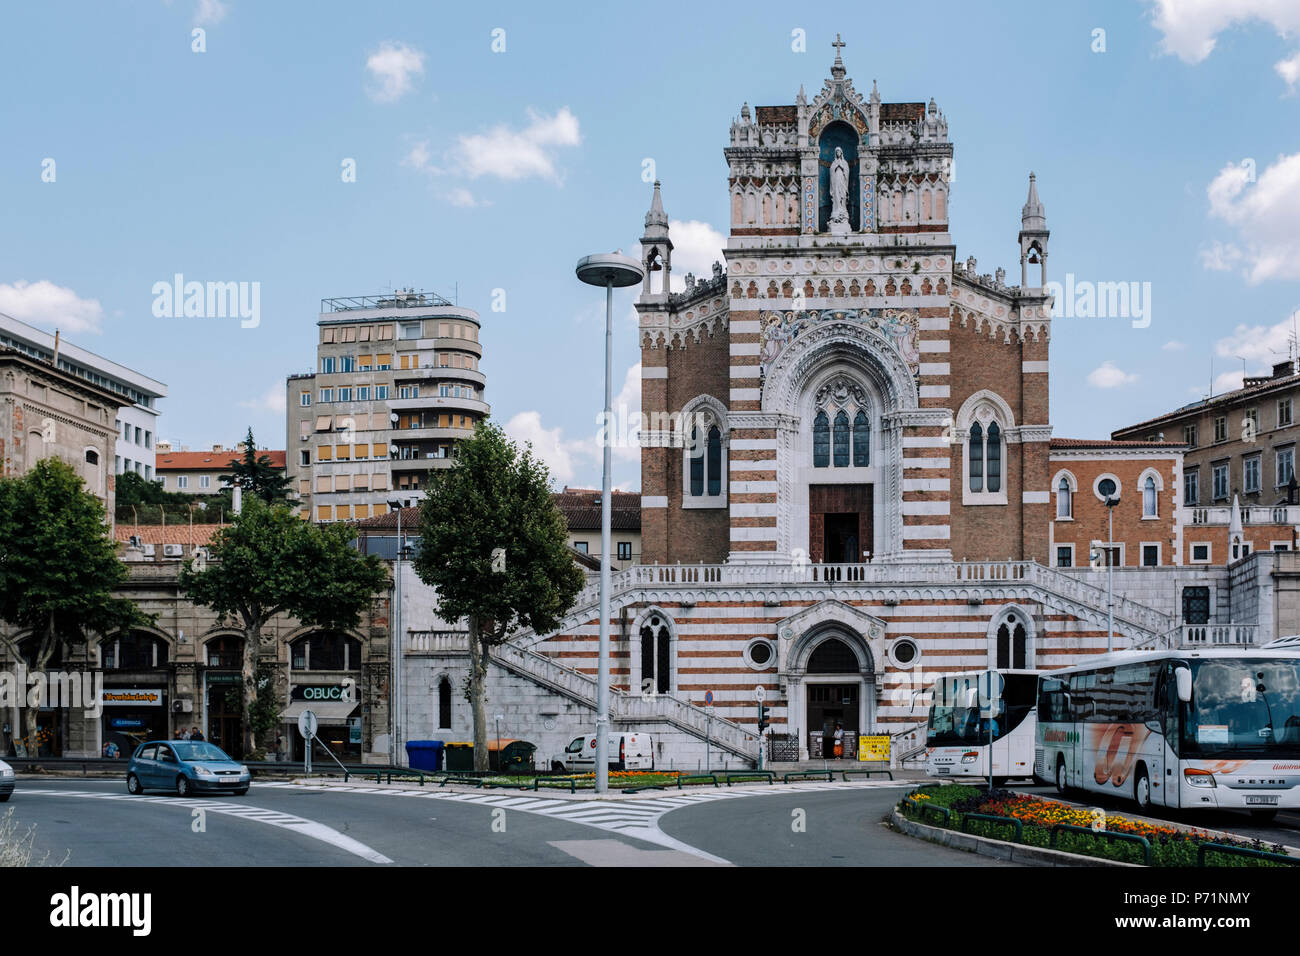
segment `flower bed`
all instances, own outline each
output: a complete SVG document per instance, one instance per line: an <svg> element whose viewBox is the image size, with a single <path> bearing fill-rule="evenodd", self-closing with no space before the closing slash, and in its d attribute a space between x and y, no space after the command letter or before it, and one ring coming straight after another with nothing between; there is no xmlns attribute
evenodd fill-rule
<svg viewBox="0 0 1300 956"><path fill-rule="evenodd" d="M961 830L963 814L978 813L1019 820L1023 825L1022 844L1049 848L1052 828L1058 824L1090 828L1100 824L1109 832L1143 837L1150 843L1152 866L1196 866L1199 845L1208 843L1281 854L1286 853L1280 845L1212 836L1204 832L1132 819L1118 814L1101 813L999 788L991 791L971 786L954 785L913 790L899 807L911 819L922 819L919 807L928 804L947 808L951 814L945 826ZM1143 849L1134 842L1113 840L1088 833L1060 832L1055 848L1063 851L1124 862L1143 863ZM1005 840L1010 830L989 821L972 820L966 829L971 834ZM1238 856L1215 855L1217 866L1284 866L1277 862ZM939 815L926 813L924 823L935 824Z"/></svg>

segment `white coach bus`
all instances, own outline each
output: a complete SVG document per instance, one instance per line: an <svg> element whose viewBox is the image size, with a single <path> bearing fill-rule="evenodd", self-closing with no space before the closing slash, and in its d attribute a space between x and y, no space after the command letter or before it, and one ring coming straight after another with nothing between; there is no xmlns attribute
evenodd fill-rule
<svg viewBox="0 0 1300 956"><path fill-rule="evenodd" d="M928 775L941 778L968 778L988 780L991 759L994 783L998 785L1010 778L1032 778L1035 741L1035 706L1038 672L1030 670L997 669L1003 680L1002 696L992 709L991 728L987 718L982 717L978 689L986 671L947 675L937 680L932 690L927 729L926 771Z"/></svg>
<svg viewBox="0 0 1300 956"><path fill-rule="evenodd" d="M1282 640L1266 646L1128 651L1106 655L1089 664L1042 673L1039 680L1035 775L1064 793L1070 788L1129 797L1143 810L1152 805L1180 808L1243 809L1267 820L1280 809L1300 807L1300 652Z"/></svg>

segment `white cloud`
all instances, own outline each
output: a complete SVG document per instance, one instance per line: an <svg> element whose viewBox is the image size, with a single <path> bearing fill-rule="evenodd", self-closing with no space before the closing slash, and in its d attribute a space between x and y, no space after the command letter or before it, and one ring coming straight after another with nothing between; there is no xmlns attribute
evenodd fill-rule
<svg viewBox="0 0 1300 956"><path fill-rule="evenodd" d="M561 177L556 165L556 152L559 148L578 146L581 142L578 118L567 107L563 107L551 117L528 109L529 124L520 130L501 124L484 133L461 135L450 155L453 165L462 173L472 179L488 175L509 181L535 177L560 182Z"/></svg>
<svg viewBox="0 0 1300 956"><path fill-rule="evenodd" d="M273 383L261 396L237 402L240 406L256 410L279 414L283 414L286 410L286 389L283 382Z"/></svg>
<svg viewBox="0 0 1300 956"><path fill-rule="evenodd" d="M80 298L73 290L42 280L32 283L17 279L12 285L0 283L0 311L23 322L50 330L57 328L65 332L79 333L84 332L99 333L104 312L98 300Z"/></svg>
<svg viewBox="0 0 1300 956"><path fill-rule="evenodd" d="M1219 395L1231 391L1237 390L1243 387L1245 373L1241 368L1231 371L1222 373L1216 376L1213 381L1213 395Z"/></svg>
<svg viewBox="0 0 1300 956"><path fill-rule="evenodd" d="M200 25L214 25L222 21L230 11L227 5L220 0L198 0L193 21Z"/></svg>
<svg viewBox="0 0 1300 956"><path fill-rule="evenodd" d="M444 198L453 205L458 207L469 208L488 204L476 199L470 191L462 187L454 187L446 194Z"/></svg>
<svg viewBox="0 0 1300 956"><path fill-rule="evenodd" d="M1215 343L1215 353L1221 357L1247 361L1262 369L1270 369L1273 364L1285 360L1290 353L1290 339L1296 328L1289 316L1271 326L1238 324L1230 335Z"/></svg>
<svg viewBox="0 0 1300 956"><path fill-rule="evenodd" d="M1230 271L1239 266L1244 257L1242 251L1234 245L1215 240L1209 249L1203 249L1200 253L1200 259L1203 268L1210 271Z"/></svg>
<svg viewBox="0 0 1300 956"><path fill-rule="evenodd" d="M1186 349L1187 347L1185 343L1175 340L1171 340L1162 346L1162 350L1167 351L1181 351Z"/></svg>
<svg viewBox="0 0 1300 956"><path fill-rule="evenodd" d="M366 68L378 85L368 91L371 98L378 102L394 102L413 89L415 77L424 74L424 53L401 43L386 41L366 60Z"/></svg>
<svg viewBox="0 0 1300 956"><path fill-rule="evenodd" d="M1288 85L1288 93L1295 93L1300 82L1300 50L1295 54L1274 64L1274 69Z"/></svg>
<svg viewBox="0 0 1300 956"><path fill-rule="evenodd" d="M684 291L684 277L688 272L701 279L710 279L712 275L712 265L714 261L725 262L722 249L727 245L725 236L706 222L694 220L670 220L669 229L673 244L672 261L673 274L672 287L674 291Z"/></svg>
<svg viewBox="0 0 1300 956"><path fill-rule="evenodd" d="M1087 379L1088 383L1094 387L1106 389L1119 387L1132 384L1137 382L1138 376L1134 373L1127 373L1116 367L1112 360L1108 360L1088 374Z"/></svg>
<svg viewBox="0 0 1300 956"><path fill-rule="evenodd" d="M1215 48L1217 35L1230 27L1254 21L1261 21L1271 26L1282 36L1293 35L1300 30L1300 5L1293 0L1154 0L1153 24L1162 34L1161 49L1163 53L1176 55L1186 63L1195 64L1204 61Z"/></svg>
<svg viewBox="0 0 1300 956"><path fill-rule="evenodd" d="M432 173L441 172L433 164L427 141L419 141L412 146L407 155L401 160L401 165L411 167L421 172Z"/></svg>
<svg viewBox="0 0 1300 956"><path fill-rule="evenodd" d="M1295 225L1300 219L1300 153L1281 156L1258 175L1257 181L1251 182L1254 171L1253 164L1227 164L1207 187L1211 215L1236 228L1240 237L1239 243L1217 243L1209 253L1202 253L1203 264L1208 268L1230 268L1239 263L1244 266L1246 277L1253 283L1271 279L1300 279L1300 232Z"/></svg>
<svg viewBox="0 0 1300 956"><path fill-rule="evenodd" d="M545 429L542 424L540 412L532 410L518 413L505 423L504 430L509 437L520 444L531 443L535 455L546 463L553 479L562 485L572 482L576 473L573 460L577 443L564 440L562 428Z"/></svg>

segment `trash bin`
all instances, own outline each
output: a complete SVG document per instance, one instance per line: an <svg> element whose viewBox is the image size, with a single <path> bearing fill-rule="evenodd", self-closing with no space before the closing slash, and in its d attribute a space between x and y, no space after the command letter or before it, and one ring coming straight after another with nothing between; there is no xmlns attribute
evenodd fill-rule
<svg viewBox="0 0 1300 956"><path fill-rule="evenodd" d="M450 771L472 771L474 767L473 746L472 742L453 742L445 744L445 770Z"/></svg>
<svg viewBox="0 0 1300 956"><path fill-rule="evenodd" d="M442 769L444 742L439 740L418 740L409 741L405 744L408 757L408 765L413 769L435 771Z"/></svg>
<svg viewBox="0 0 1300 956"><path fill-rule="evenodd" d="M534 754L537 748L534 744L522 740L503 738L499 740L492 738L487 743L489 754L489 768L502 773L534 772Z"/></svg>

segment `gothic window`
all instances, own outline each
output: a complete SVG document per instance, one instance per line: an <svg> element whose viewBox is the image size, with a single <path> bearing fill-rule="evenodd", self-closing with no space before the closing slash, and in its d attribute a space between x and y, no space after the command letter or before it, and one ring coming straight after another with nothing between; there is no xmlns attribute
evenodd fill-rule
<svg viewBox="0 0 1300 956"><path fill-rule="evenodd" d="M668 694L671 690L671 636L665 620L657 615L653 615L641 629L639 639L640 672L641 680L640 687L636 689L642 693Z"/></svg>
<svg viewBox="0 0 1300 956"><path fill-rule="evenodd" d="M853 467L867 467L870 463L869 446L870 442L868 421L864 412L859 410L854 420L853 431Z"/></svg>
<svg viewBox="0 0 1300 956"><path fill-rule="evenodd" d="M966 483L963 487L963 504L1007 504L1005 464L1008 459L1006 445L1008 440L1007 428L1013 424L1009 410L1003 401L991 392L981 392L970 398L957 415L957 427L965 429L966 439L964 443ZM1062 506L1058 499L1058 509Z"/></svg>
<svg viewBox="0 0 1300 956"><path fill-rule="evenodd" d="M1153 477L1148 476L1144 482L1143 491L1143 517L1153 517L1157 515L1157 493L1156 484Z"/></svg>
<svg viewBox="0 0 1300 956"><path fill-rule="evenodd" d="M817 413L814 423L814 467L828 467L830 456L830 435L829 420L825 411L821 410Z"/></svg>
<svg viewBox="0 0 1300 956"><path fill-rule="evenodd" d="M1057 519L1072 519L1072 491L1068 477L1062 476L1058 484L1057 493Z"/></svg>
<svg viewBox="0 0 1300 956"><path fill-rule="evenodd" d="M451 728L452 716L451 684L449 679L445 676L439 681L438 702L438 728Z"/></svg>
<svg viewBox="0 0 1300 956"><path fill-rule="evenodd" d="M1001 470L1001 452L1002 448L1000 430L996 422L992 422L989 426L985 451L987 482L987 490L991 493L1001 492L1002 475Z"/></svg>
<svg viewBox="0 0 1300 956"><path fill-rule="evenodd" d="M996 668L1025 669L1027 665L1027 636L1025 626L1014 612L998 628L996 638Z"/></svg>
<svg viewBox="0 0 1300 956"><path fill-rule="evenodd" d="M871 418L865 390L848 376L839 375L820 388L814 398L815 415L812 428L813 466L817 468L867 467L870 463L869 447L870 443Z"/></svg>
<svg viewBox="0 0 1300 956"><path fill-rule="evenodd" d="M833 433L833 454L834 466L838 468L849 466L849 422L847 414L842 409L836 414Z"/></svg>
<svg viewBox="0 0 1300 956"><path fill-rule="evenodd" d="M684 411L682 427L684 436L683 493L683 506L690 508L712 508L725 506L726 484L725 423L719 410L703 396Z"/></svg>

